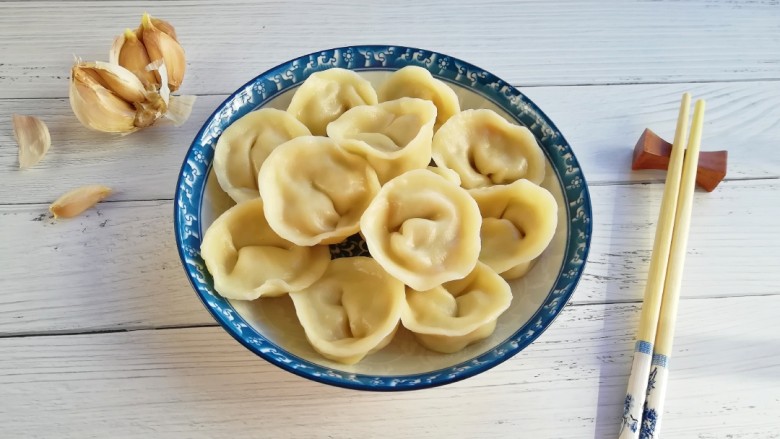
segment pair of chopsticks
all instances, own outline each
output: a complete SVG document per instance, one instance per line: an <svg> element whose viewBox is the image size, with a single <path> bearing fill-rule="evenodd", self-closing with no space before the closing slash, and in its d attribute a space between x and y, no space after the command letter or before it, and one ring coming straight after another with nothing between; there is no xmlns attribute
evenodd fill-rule
<svg viewBox="0 0 780 439"><path fill-rule="evenodd" d="M683 269L689 231L694 190L700 147L705 103L702 99L696 102L690 136L685 151L691 94L685 93L682 97L653 247L633 361L624 403L619 439L651 438L657 439L668 378L668 360L671 355Z"/></svg>

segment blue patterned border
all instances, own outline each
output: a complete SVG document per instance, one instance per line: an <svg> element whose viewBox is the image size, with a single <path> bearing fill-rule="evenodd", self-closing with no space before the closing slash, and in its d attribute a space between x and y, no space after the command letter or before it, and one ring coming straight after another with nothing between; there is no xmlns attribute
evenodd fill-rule
<svg viewBox="0 0 780 439"><path fill-rule="evenodd" d="M653 354L652 359L652 365L668 368L668 358L666 355L660 354Z"/></svg>
<svg viewBox="0 0 780 439"><path fill-rule="evenodd" d="M529 345L551 324L570 298L583 272L588 253L592 231L591 203L585 179L572 150L558 129L534 103L509 84L481 68L449 56L425 50L395 46L353 46L320 51L286 62L258 76L237 90L214 111L196 136L185 157L178 180L174 201L174 222L177 247L188 278L201 300L214 317L237 341L269 362L295 374L324 383L353 389L382 391L419 389L451 383L478 374L503 362ZM205 183L214 153L214 145L224 129L236 120L283 92L300 84L312 73L334 67L356 70L395 70L408 65L425 67L437 78L467 87L506 110L519 123L528 127L535 135L556 172L564 191L569 227L564 263L553 287L542 305L527 323L494 349L475 358L448 368L420 374L397 376L373 376L350 373L324 367L286 352L249 326L227 301L217 294L199 252L201 237L200 213Z"/></svg>
<svg viewBox="0 0 780 439"><path fill-rule="evenodd" d="M639 352L644 353L648 355L652 354L653 347L652 343L642 340L637 340L635 346L635 352Z"/></svg>

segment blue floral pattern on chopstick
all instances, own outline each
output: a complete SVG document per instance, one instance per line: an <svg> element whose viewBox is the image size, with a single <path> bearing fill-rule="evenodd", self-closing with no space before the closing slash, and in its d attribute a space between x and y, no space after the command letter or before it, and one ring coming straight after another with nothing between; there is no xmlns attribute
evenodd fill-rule
<svg viewBox="0 0 780 439"><path fill-rule="evenodd" d="M656 379L658 370L658 366L654 366L649 376L646 395L647 397L644 404L643 412L642 423L639 435L639 439L652 439L654 436L658 417L656 410L648 407L647 401L653 389L655 389ZM655 357L658 355L654 355L653 360L653 364L655 364ZM665 362L665 355L664 357L664 364Z"/></svg>

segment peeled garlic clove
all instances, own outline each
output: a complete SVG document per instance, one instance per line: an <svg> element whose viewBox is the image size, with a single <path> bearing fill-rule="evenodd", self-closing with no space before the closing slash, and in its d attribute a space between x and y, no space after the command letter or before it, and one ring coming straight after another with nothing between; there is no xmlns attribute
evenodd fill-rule
<svg viewBox="0 0 780 439"><path fill-rule="evenodd" d="M72 218L79 215L111 194L112 189L108 187L100 185L91 185L78 188L65 193L50 205L49 209L56 218Z"/></svg>
<svg viewBox="0 0 780 439"><path fill-rule="evenodd" d="M46 154L51 144L51 140L49 130L43 121L35 117L13 114L13 125L14 135L19 147L19 168L24 169L33 166L39 162Z"/></svg>
<svg viewBox="0 0 780 439"><path fill-rule="evenodd" d="M100 83L105 87L126 101L132 103L140 103L147 100L146 91L144 86L139 78L130 71L120 65L97 61L92 62L79 63L75 68L84 70L92 76L96 75L101 79Z"/></svg>
<svg viewBox="0 0 780 439"><path fill-rule="evenodd" d="M162 59L168 71L168 84L171 91L177 90L182 83L186 67L186 61L184 51L177 40L156 27L148 14L144 14L142 18L142 35L143 43L151 60L154 61Z"/></svg>
<svg viewBox="0 0 780 439"><path fill-rule="evenodd" d="M124 34L120 35L115 39L110 52L110 63L119 65L130 71L140 79L144 85L159 86L160 82L158 76L153 72L146 70L146 66L151 62L150 57L143 43L136 32L126 28Z"/></svg>
<svg viewBox="0 0 780 439"><path fill-rule="evenodd" d="M74 66L72 70L69 97L72 110L78 119L84 126L97 131L113 133L129 133L137 129L134 123L136 112L133 106L107 89L78 66Z"/></svg>

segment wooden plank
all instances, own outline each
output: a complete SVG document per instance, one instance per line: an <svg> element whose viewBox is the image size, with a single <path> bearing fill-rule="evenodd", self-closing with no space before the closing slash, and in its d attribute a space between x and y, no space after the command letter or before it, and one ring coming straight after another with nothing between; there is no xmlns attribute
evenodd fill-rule
<svg viewBox="0 0 780 439"><path fill-rule="evenodd" d="M113 37L128 27L136 27L144 10L173 22L188 56L188 71L182 92L214 94L230 92L252 77L284 61L317 50L366 42L391 43L440 51L481 66L513 83L528 85L595 84L780 79L780 53L776 50L780 35L780 10L775 2L717 2L706 0L679 2L645 2L640 0L604 3L596 0L557 2L536 1L510 3L491 1L476 7L473 3L434 0L412 3L309 0L297 2L295 8L279 1L221 3L205 0L179 2L3 2L0 11L0 97L67 97L67 85L73 53L87 60L106 60Z"/></svg>
<svg viewBox="0 0 780 439"><path fill-rule="evenodd" d="M268 437L359 438L389 435L393 437L514 437L559 438L613 437L618 431L638 314L637 305L612 305L570 306L539 340L514 358L486 373L445 387L409 393L362 393L316 384L285 372L253 356L219 328L181 329L102 334L12 338L0 339L0 389L0 419L5 437L43 438L55 433L60 438L107 437L203 438L226 437ZM666 409L661 431L666 438L707 438L764 439L780 437L776 415L780 410L780 357L775 328L780 296L682 301Z"/></svg>
<svg viewBox="0 0 780 439"><path fill-rule="evenodd" d="M56 221L47 217L46 205L0 206L0 260L4 261L3 293L0 297L0 334L37 333L212 323L186 280L177 255L172 228L172 201L106 203L85 216L68 221ZM775 250L780 234L775 222L780 215L780 206L773 202L763 202L775 196L780 188L780 180L747 182L727 182L714 193L697 192L682 295L687 298L780 294L780 255ZM662 189L662 185L629 185L625 186L601 186L592 188L594 232L589 260L584 277L573 298L574 304L639 301L642 297Z"/></svg>
<svg viewBox="0 0 780 439"><path fill-rule="evenodd" d="M780 241L780 231L776 226L776 219L780 214L780 207L773 201L780 186L780 180L765 181L726 182L713 193L699 191L695 194L692 220L681 296L686 297L718 297L771 294L780 294L780 256L773 250ZM591 191L594 221L591 251L583 281L574 297L575 301L600 303L642 299L663 188L662 184L661 185L596 187Z"/></svg>
<svg viewBox="0 0 780 439"><path fill-rule="evenodd" d="M112 200L135 200L172 199L179 171L186 152L196 134L205 120L225 97L200 97L190 120L181 127L157 126L126 136L121 136L91 131L81 125L73 114L67 99L0 100L0 118L10 120L12 113L36 115L46 122L52 138L52 145L46 157L32 169L18 170L18 151L11 129L0 130L0 196L0 203L49 203L69 189L88 184L105 184L115 189Z"/></svg>
<svg viewBox="0 0 780 439"><path fill-rule="evenodd" d="M630 165L632 149L642 131L648 127L667 138L672 138L681 93L689 90L697 97L707 98L709 104L703 142L704 149L727 149L730 153L728 179L780 177L780 150L775 143L780 136L780 82L745 82L737 83L525 88L525 92L555 121L573 147L588 181L592 185L626 182L663 181L664 173L660 171L631 172ZM11 130L0 130L0 157L0 203L49 203L66 189L89 183L103 183L117 189L114 200L136 200L172 198L179 169L185 153L203 122L226 96L201 96L190 119L183 127L160 126L122 137L92 132L78 124L66 99L0 100L0 120L9 120L13 113L32 114L43 118L50 128L53 144L46 158L33 169L18 171L17 153Z"/></svg>
<svg viewBox="0 0 780 439"><path fill-rule="evenodd" d="M171 219L173 207L171 202L136 202L104 204L77 219L62 221L53 220L44 205L3 207L0 216L0 258L3 262L3 293L0 299L0 333L148 327L213 322L190 288L178 258Z"/></svg>
<svg viewBox="0 0 780 439"><path fill-rule="evenodd" d="M750 83L684 84L614 86L566 88L554 87L528 88L521 90L538 104L555 123L572 146L589 183L596 184L615 182L664 182L664 171L631 171L631 157L634 145L645 128L649 128L669 141L673 139L680 99L683 92L690 91L695 99L707 99L707 105L701 150L729 150L727 179L742 179L780 177L780 151L776 146L776 139L780 138L780 109L776 104L780 99L780 82L755 82Z"/></svg>

